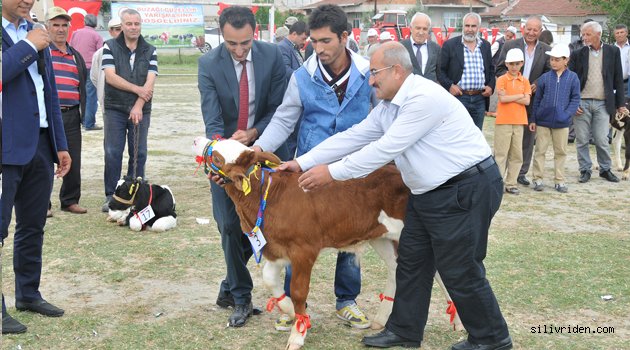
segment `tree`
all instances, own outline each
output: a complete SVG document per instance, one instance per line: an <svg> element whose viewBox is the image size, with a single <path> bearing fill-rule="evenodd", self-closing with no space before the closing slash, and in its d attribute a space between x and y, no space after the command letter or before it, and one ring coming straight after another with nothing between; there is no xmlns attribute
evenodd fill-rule
<svg viewBox="0 0 630 350"><path fill-rule="evenodd" d="M591 8L599 9L607 13L609 17L607 24L607 30L608 34L612 39L612 35L615 25L620 24L624 24L630 27L630 0L572 0L581 3L581 7L586 9Z"/></svg>

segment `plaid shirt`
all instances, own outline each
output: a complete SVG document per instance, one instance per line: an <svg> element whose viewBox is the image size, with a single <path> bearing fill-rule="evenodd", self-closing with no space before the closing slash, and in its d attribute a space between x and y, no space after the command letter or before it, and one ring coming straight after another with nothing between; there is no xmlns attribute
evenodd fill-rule
<svg viewBox="0 0 630 350"><path fill-rule="evenodd" d="M464 67L461 79L457 85L463 90L480 90L484 88L485 84L484 64L481 51L482 40L477 39L476 49L472 53L464 43L462 37L462 45L464 52Z"/></svg>

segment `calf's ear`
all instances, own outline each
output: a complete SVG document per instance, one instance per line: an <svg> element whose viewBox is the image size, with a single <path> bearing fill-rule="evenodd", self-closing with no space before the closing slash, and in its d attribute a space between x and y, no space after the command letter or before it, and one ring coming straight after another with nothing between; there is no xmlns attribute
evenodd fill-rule
<svg viewBox="0 0 630 350"><path fill-rule="evenodd" d="M255 157L256 157L255 152L251 151L243 151L236 160L234 164L239 165L246 169L248 167L256 162Z"/></svg>
<svg viewBox="0 0 630 350"><path fill-rule="evenodd" d="M256 154L257 156L257 162L263 163L263 165L266 165L272 168L274 168L278 166L281 162L281 161L274 153L268 152L260 152Z"/></svg>
<svg viewBox="0 0 630 350"><path fill-rule="evenodd" d="M231 174L230 177L234 184L235 188L241 191L247 196L251 191L251 184L249 178L242 173L237 173L239 174Z"/></svg>

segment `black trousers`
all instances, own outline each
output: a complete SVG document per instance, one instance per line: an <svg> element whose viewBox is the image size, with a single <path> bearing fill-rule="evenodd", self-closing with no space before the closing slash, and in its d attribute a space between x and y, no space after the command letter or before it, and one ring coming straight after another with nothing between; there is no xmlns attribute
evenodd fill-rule
<svg viewBox="0 0 630 350"><path fill-rule="evenodd" d="M522 148L523 156L523 162L520 170L519 175L526 175L528 172L532 161L535 142L536 133L529 130L529 126L525 124L523 134Z"/></svg>
<svg viewBox="0 0 630 350"><path fill-rule="evenodd" d="M81 123L79 108L74 108L62 113L62 117L68 146L68 150L72 161L70 170L67 175L63 177L63 180L59 195L61 208L65 208L73 204L78 204L81 196L81 156L82 146Z"/></svg>
<svg viewBox="0 0 630 350"><path fill-rule="evenodd" d="M486 255L488 231L492 218L500 206L503 190L503 182L497 166L493 165L478 174L448 185L444 185L424 194L410 196L398 250L398 265L396 273L397 285L393 310L386 325L387 329L405 338L421 341L427 320L434 275L437 268L448 291L455 304L463 324L469 333L469 340L479 344L491 344L504 339L509 335L506 323L500 311L498 303L486 278L483 261Z"/></svg>
<svg viewBox="0 0 630 350"><path fill-rule="evenodd" d="M224 296L232 294L236 304L248 304L251 300L251 292L253 288L253 283L247 264L252 255L252 249L249 241L242 231L240 224L240 220L236 212L234 204L225 191L225 190L210 180L212 199L213 215L221 235L221 242L224 254L226 265L226 278L222 281L219 293Z"/></svg>
<svg viewBox="0 0 630 350"><path fill-rule="evenodd" d="M13 209L15 209L16 226L14 235L13 264L15 275L15 297L17 301L31 302L42 298L39 289L42 267L42 249L44 237L44 229L54 173L52 148L50 142L48 131L42 131L39 136L37 150L32 160L25 165L4 165L3 169L2 196L2 218L1 233L2 239L7 237ZM4 296L2 297L2 310L4 315L5 311Z"/></svg>

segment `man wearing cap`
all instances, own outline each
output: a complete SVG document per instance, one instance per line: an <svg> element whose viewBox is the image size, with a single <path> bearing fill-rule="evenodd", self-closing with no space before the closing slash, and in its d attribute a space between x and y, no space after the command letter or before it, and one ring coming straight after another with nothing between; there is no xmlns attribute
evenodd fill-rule
<svg viewBox="0 0 630 350"><path fill-rule="evenodd" d="M599 176L611 182L619 182L619 179L611 171L612 164L608 139L610 117L614 116L616 112L626 112L620 50L615 46L602 43L601 39L602 29L600 24L594 21L583 24L581 32L585 46L571 53L569 64L569 69L577 74L580 79L581 97L581 102L573 121L576 137L575 141L580 174L579 183L586 183L591 179L592 165L589 149L589 140L591 133L594 140L599 168Z"/></svg>
<svg viewBox="0 0 630 350"><path fill-rule="evenodd" d="M106 116L104 137L105 159L104 181L106 201L101 210L107 209L109 201L121 176L123 154L126 142L129 146L129 158L127 170L127 177L145 177L145 165L147 158L147 140L150 123L151 109L154 85L158 73L157 56L155 47L145 41L141 33L142 18L139 12L133 9L125 9L120 15L122 26L122 34L116 38L108 40L105 44L103 52L102 68L105 73L105 84L104 107Z"/></svg>
<svg viewBox="0 0 630 350"><path fill-rule="evenodd" d="M493 92L495 83L494 66L492 65L490 43L478 37L478 33L481 22L479 14L471 12L463 16L463 32L461 36L457 36L446 41L441 50L438 79L441 85L460 101L466 108L478 128L482 129L486 110L488 109L489 99Z"/></svg>
<svg viewBox="0 0 630 350"><path fill-rule="evenodd" d="M387 42L392 41L392 37L390 32L388 31L382 31L379 36L380 42L381 44Z"/></svg>
<svg viewBox="0 0 630 350"><path fill-rule="evenodd" d="M521 69L522 75L529 80L531 86L532 98L535 98L536 88L536 81L542 74L550 70L549 60L545 53L551 49L550 46L540 41L539 38L543 28L541 19L537 16L531 16L526 20L523 39L507 41L502 48L496 69L497 76L501 76L507 72L507 67L505 63L505 59L508 51L514 48L517 48L523 51L525 60L524 65ZM529 186L531 182L526 176L529 170L532 159L535 141L535 133L530 130L528 126L524 126L522 147L523 151L523 162L517 178L518 183L525 186ZM532 104L526 107L528 118L532 117Z"/></svg>
<svg viewBox="0 0 630 350"><path fill-rule="evenodd" d="M86 65L89 77L91 69L93 54L103 46L103 39L95 30L97 23L97 18L92 14L87 14L84 19L85 27L78 30L73 33L70 45L76 49L83 57L86 61ZM101 130L102 127L96 125L96 113L98 108L96 87L92 83L90 79L86 80L86 108L84 116L84 126L86 131L97 130Z"/></svg>
<svg viewBox="0 0 630 350"><path fill-rule="evenodd" d="M13 265L15 276L15 305L17 310L34 312L51 317L61 317L65 312L44 300L40 292L40 284L42 268L42 251L46 214L55 174L62 178L72 165L64 132L49 47L51 40L47 31L41 28L35 28L26 19L34 1L2 0L2 35L3 101L12 101L2 106L2 184L0 236L0 246L8 235L14 206L16 221L13 243ZM8 315L3 295L2 300L2 332L6 334L26 332L27 327ZM53 163L59 163L55 173Z"/></svg>
<svg viewBox="0 0 630 350"><path fill-rule="evenodd" d="M411 61L413 65L413 73L424 77L437 83L437 66L441 48L438 44L430 40L429 36L431 25L431 20L429 16L423 13L419 12L412 17L410 24L411 35L409 39L406 39L401 42L409 52Z"/></svg>
<svg viewBox="0 0 630 350"><path fill-rule="evenodd" d="M103 46L96 51L92 57L92 68L89 73L92 84L96 86L97 92L98 101L101 106L104 106L104 95L105 73L101 68L102 66ZM122 31L120 18L116 16L109 21L108 24L109 33L112 38L116 39L121 32ZM105 116L103 110L103 118Z"/></svg>
<svg viewBox="0 0 630 350"><path fill-rule="evenodd" d="M498 39L492 44L491 49L493 63L495 67L498 65L499 61L500 54L504 45L508 41L515 40L516 38L517 29L513 26L509 26L502 37Z"/></svg>
<svg viewBox="0 0 630 350"><path fill-rule="evenodd" d="M72 165L70 171L64 178L59 194L61 210L77 214L83 214L88 211L78 205L81 195L81 150L82 146L81 123L86 110L86 86L87 74L86 65L82 56L76 49L67 43L71 18L62 7L51 7L46 16L47 25L52 41L50 48L64 127L70 155L72 159Z"/></svg>
<svg viewBox="0 0 630 350"><path fill-rule="evenodd" d="M367 33L367 39L368 43L365 47L364 52L364 56L368 58L369 59L375 50L378 46L379 40L379 35L378 31L374 28L370 28Z"/></svg>

